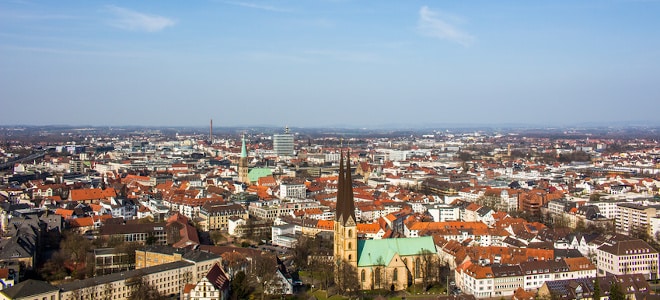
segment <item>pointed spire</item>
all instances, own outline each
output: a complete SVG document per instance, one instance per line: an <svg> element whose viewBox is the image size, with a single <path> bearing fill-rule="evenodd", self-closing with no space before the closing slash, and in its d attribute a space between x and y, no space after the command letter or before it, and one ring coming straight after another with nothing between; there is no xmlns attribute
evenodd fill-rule
<svg viewBox="0 0 660 300"><path fill-rule="evenodd" d="M247 151L245 139L245 135L243 133L242 139L241 156L239 157L243 158L247 158Z"/></svg>
<svg viewBox="0 0 660 300"><path fill-rule="evenodd" d="M352 180L351 169L350 150L347 150L347 155L345 171L346 175L345 182L345 188L344 186L345 193L346 211L347 215L344 218L344 222L346 222L349 216L352 216L353 220L356 221L355 214L355 209L353 189L353 182Z"/></svg>
<svg viewBox="0 0 660 300"><path fill-rule="evenodd" d="M355 209L353 193L350 160L350 151L347 152L346 166L344 163L344 156L342 150L340 158L340 164L337 196L336 217L336 221L338 221L342 224L344 224L352 217L355 222Z"/></svg>
<svg viewBox="0 0 660 300"><path fill-rule="evenodd" d="M340 150L340 161L338 181L337 195L335 219L337 221L341 220L342 218L341 214L343 211L344 202L340 200L343 199L344 181L344 171L343 154L343 150Z"/></svg>

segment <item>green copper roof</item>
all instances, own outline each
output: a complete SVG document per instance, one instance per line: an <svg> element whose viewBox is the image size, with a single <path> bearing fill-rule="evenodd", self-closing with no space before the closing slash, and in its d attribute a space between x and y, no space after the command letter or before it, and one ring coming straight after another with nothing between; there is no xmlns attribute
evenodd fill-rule
<svg viewBox="0 0 660 300"><path fill-rule="evenodd" d="M358 240L358 267L380 265L388 265L397 252L400 256L419 255L423 250L427 250L431 253L436 254L437 252L432 237L428 236L423 237L389 239L369 240Z"/></svg>
<svg viewBox="0 0 660 300"><path fill-rule="evenodd" d="M271 169L267 168L254 168L249 171L248 176L248 180L249 178L250 182L254 182L258 181L258 179L262 177L270 176L273 174L272 173Z"/></svg>
<svg viewBox="0 0 660 300"><path fill-rule="evenodd" d="M244 158L242 157L247 157L247 151L246 146L245 137L243 134L242 139L241 156L239 157Z"/></svg>

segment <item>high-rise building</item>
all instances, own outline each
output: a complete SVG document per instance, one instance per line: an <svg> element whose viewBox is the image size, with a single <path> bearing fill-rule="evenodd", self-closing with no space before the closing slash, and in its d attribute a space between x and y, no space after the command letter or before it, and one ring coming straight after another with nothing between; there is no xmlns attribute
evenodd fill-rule
<svg viewBox="0 0 660 300"><path fill-rule="evenodd" d="M276 155L281 156L294 156L294 135L289 132L289 129L287 125L284 134L277 134L273 135L273 149Z"/></svg>

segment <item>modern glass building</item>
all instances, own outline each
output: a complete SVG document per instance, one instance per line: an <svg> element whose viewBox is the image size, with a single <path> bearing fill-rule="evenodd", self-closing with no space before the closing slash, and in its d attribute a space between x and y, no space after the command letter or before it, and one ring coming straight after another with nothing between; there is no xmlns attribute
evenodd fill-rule
<svg viewBox="0 0 660 300"><path fill-rule="evenodd" d="M273 135L273 149L276 155L281 156L294 156L294 134L289 133L289 129L287 126L284 134L277 134Z"/></svg>

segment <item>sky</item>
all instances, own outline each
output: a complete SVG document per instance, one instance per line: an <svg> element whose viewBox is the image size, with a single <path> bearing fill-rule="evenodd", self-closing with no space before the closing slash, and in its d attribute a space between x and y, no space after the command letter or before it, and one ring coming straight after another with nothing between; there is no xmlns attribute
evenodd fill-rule
<svg viewBox="0 0 660 300"><path fill-rule="evenodd" d="M254 126L331 127L426 126L438 124L518 124L549 126L567 126L586 123L613 124L660 123L660 1L649 0L541 1L387 1L346 0L238 1L65 1L0 0L0 125L183 126L207 126L211 118L215 126Z"/></svg>

